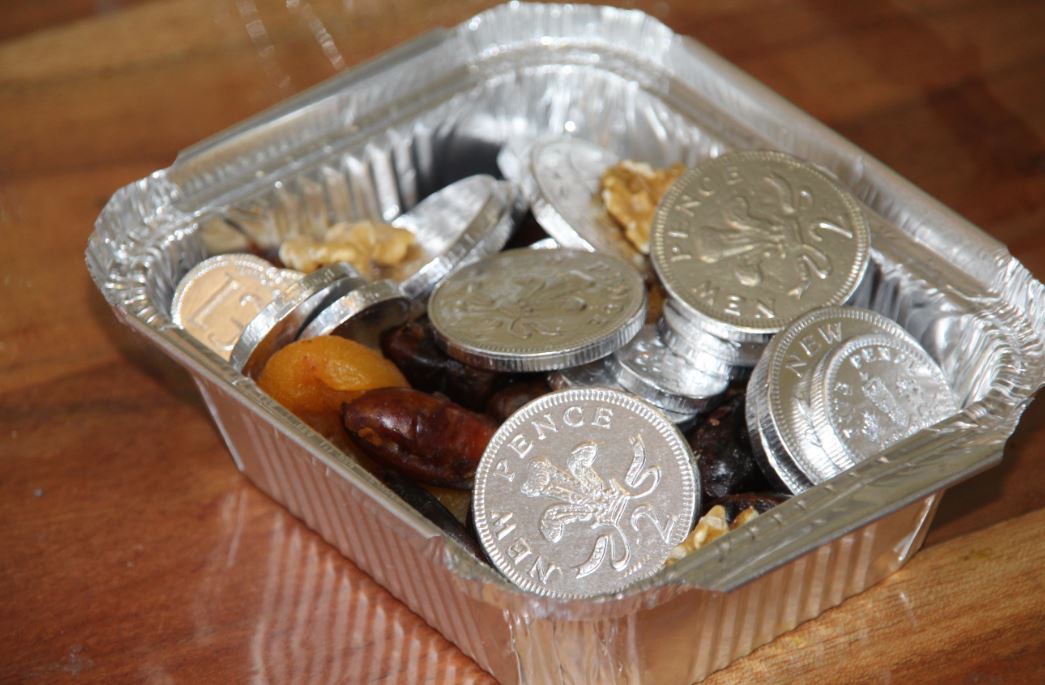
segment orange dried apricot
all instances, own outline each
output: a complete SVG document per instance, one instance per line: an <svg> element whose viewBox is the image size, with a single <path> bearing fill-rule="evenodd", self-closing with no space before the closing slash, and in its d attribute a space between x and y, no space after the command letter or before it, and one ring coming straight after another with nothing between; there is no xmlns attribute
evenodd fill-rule
<svg viewBox="0 0 1045 685"><path fill-rule="evenodd" d="M259 387L274 399L326 437L332 438L339 437L343 430L340 419L340 407L366 390L389 387L410 387L396 366L377 351L354 341L335 336L320 336L315 338L293 342L280 350L269 359L258 380Z"/></svg>

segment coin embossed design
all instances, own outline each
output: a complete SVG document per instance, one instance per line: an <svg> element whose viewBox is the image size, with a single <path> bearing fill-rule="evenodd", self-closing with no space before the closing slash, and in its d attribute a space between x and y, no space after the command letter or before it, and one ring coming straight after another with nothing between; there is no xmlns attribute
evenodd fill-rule
<svg viewBox="0 0 1045 685"><path fill-rule="evenodd" d="M261 258L245 254L225 254L212 257L195 266L179 281L171 305L171 320L227 361L239 337L249 322L279 294L302 277L302 273L276 268Z"/></svg>
<svg viewBox="0 0 1045 685"><path fill-rule="evenodd" d="M796 494L835 475L841 469L832 462L814 427L809 391L817 364L846 341L861 335L882 334L896 338L909 338L909 334L897 323L878 313L853 307L826 307L808 313L797 319L772 340L753 372L747 387L747 420L756 457L777 474L782 483Z"/></svg>
<svg viewBox="0 0 1045 685"><path fill-rule="evenodd" d="M438 339L450 355L475 366L506 371L543 371L581 364L608 355L636 335L645 317L646 297L642 279L634 269L611 256L577 250L530 250L525 248L504 252L463 268L441 283L429 299L428 314Z"/></svg>
<svg viewBox="0 0 1045 685"><path fill-rule="evenodd" d="M522 407L501 426L488 445L476 473L473 506L477 533L491 561L508 579L525 590L547 596L570 598L617 592L660 569L670 551L687 536L699 504L697 476L688 444L675 427L646 403L620 391L597 388L563 390L543 396Z"/></svg>
<svg viewBox="0 0 1045 685"><path fill-rule="evenodd" d="M664 287L713 333L728 339L765 339L805 312L817 307L844 304L858 287L869 260L869 232L867 222L856 201L839 184L813 166L791 156L773 151L741 151L714 158L685 173L665 194L654 218L651 242L651 258Z"/></svg>
<svg viewBox="0 0 1045 685"><path fill-rule="evenodd" d="M831 459L844 469L955 413L958 409L957 402L940 368L913 339L869 334L850 339L821 362L811 382L810 398L817 435Z"/></svg>

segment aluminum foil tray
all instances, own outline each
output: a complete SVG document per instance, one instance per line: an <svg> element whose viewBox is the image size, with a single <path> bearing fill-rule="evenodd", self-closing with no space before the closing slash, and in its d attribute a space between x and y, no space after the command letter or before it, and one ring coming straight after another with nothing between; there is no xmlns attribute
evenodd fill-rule
<svg viewBox="0 0 1045 685"><path fill-rule="evenodd" d="M191 371L239 469L499 679L513 682L691 683L883 578L905 563L921 544L942 489L997 463L1021 413L1045 377L1042 342L1045 314L1044 288L995 241L704 47L639 12L584 6L549 6L512 3L486 12L450 30L436 30L180 154L173 165L116 192L99 217L85 256L93 279L120 319ZM496 173L496 155L503 144L563 131L588 138L618 154L660 165L694 162L732 148L775 148L809 159L833 173L866 205L873 227L873 276L866 295L871 306L903 324L942 366L962 398L962 412L798 497L621 595L585 601L557 601L524 595L445 536L354 463L169 321L168 306L177 280L208 254L201 234L233 224L261 242L358 217L392 218L447 183L473 173Z"/></svg>

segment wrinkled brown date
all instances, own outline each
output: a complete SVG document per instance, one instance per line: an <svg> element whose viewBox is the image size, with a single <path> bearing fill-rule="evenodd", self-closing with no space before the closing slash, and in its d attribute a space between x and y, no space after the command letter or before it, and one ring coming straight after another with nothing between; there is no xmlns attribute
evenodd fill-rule
<svg viewBox="0 0 1045 685"><path fill-rule="evenodd" d="M496 424L487 417L468 410L449 400L408 388L383 388L368 391L343 405L341 412L343 423L356 444L370 457L424 483L462 489L471 488L476 469L486 446L496 429Z"/></svg>
<svg viewBox="0 0 1045 685"><path fill-rule="evenodd" d="M385 356L396 365L414 388L432 393L441 393L471 410L482 411L491 395L508 382L508 376L496 372L470 367L451 358L438 347L429 322L424 321L413 321L388 331L382 337L381 346Z"/></svg>
<svg viewBox="0 0 1045 685"><path fill-rule="evenodd" d="M700 476L705 510L710 507L713 500L737 493L766 490L770 489L753 455L745 420L744 397L741 393L727 398L724 403L707 416L704 422L690 433L689 441L697 460Z"/></svg>
<svg viewBox="0 0 1045 685"><path fill-rule="evenodd" d="M536 379L529 381L520 381L503 388L492 395L486 405L486 413L500 423L504 421L516 411L530 401L550 392L550 387L544 379Z"/></svg>
<svg viewBox="0 0 1045 685"><path fill-rule="evenodd" d="M730 525L744 511L749 508L753 508L758 514L762 514L788 499L788 495L768 492L749 492L724 496L708 503L708 508L717 505L722 505L726 512L726 520Z"/></svg>

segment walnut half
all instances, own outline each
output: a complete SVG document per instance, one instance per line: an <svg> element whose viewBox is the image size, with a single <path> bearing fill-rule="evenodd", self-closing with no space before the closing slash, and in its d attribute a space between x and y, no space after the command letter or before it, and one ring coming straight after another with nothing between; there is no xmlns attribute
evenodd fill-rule
<svg viewBox="0 0 1045 685"><path fill-rule="evenodd" d="M600 188L602 201L611 217L620 225L629 241L643 254L648 254L652 220L657 206L664 193L686 169L679 163L666 169L654 169L645 163L626 160L605 170L601 178Z"/></svg>
<svg viewBox="0 0 1045 685"><path fill-rule="evenodd" d="M414 236L410 231L379 222L364 221L352 223L339 223L331 226L321 239L305 236L292 236L283 241L279 251L280 258L286 266L307 273L337 262L348 262L369 280L379 278L381 269L405 262L414 243Z"/></svg>
<svg viewBox="0 0 1045 685"><path fill-rule="evenodd" d="M749 507L740 512L732 522L728 521L726 508L720 504L712 507L704 514L684 541L670 552L666 563L673 563L709 544L716 539L756 518L759 514L754 507Z"/></svg>

